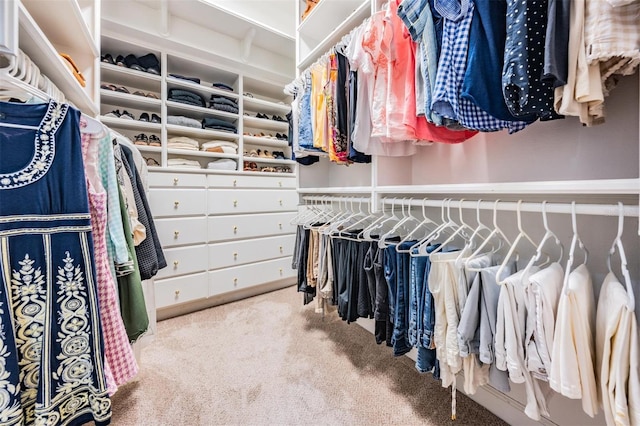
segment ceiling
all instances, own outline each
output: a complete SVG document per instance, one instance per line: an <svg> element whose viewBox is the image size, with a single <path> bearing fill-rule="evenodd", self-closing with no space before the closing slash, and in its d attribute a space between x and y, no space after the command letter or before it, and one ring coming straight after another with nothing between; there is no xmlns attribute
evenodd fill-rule
<svg viewBox="0 0 640 426"><path fill-rule="evenodd" d="M296 20L296 15L295 0L204 0L204 1L256 22L264 26L269 27L292 38L295 38Z"/></svg>

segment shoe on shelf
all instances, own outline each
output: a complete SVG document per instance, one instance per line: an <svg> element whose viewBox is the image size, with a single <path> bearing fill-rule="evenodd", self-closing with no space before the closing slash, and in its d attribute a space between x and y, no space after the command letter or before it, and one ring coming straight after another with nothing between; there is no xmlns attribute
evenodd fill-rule
<svg viewBox="0 0 640 426"><path fill-rule="evenodd" d="M130 113L128 111L124 110L121 115L120 118L131 120L135 120L134 116Z"/></svg>
<svg viewBox="0 0 640 426"><path fill-rule="evenodd" d="M105 113L105 117L120 118L121 116L121 114L119 110L115 110L110 112L106 114Z"/></svg>
<svg viewBox="0 0 640 426"><path fill-rule="evenodd" d="M143 92L138 90L138 91L133 92L132 94L138 96L146 97L146 94Z"/></svg>
<svg viewBox="0 0 640 426"><path fill-rule="evenodd" d="M118 87L112 84L106 83L102 83L100 86L100 88L105 90L116 91Z"/></svg>
<svg viewBox="0 0 640 426"><path fill-rule="evenodd" d="M149 114L145 112L140 115L139 121L148 122L150 121Z"/></svg>
<svg viewBox="0 0 640 426"><path fill-rule="evenodd" d="M257 112L256 118L266 119L270 119L269 118L266 114L258 113Z"/></svg>
<svg viewBox="0 0 640 426"><path fill-rule="evenodd" d="M115 91L122 93L130 94L129 90L126 87L122 86L117 86L115 89Z"/></svg>
<svg viewBox="0 0 640 426"><path fill-rule="evenodd" d="M112 55L107 53L101 57L101 60L102 62L110 64L115 65L116 63Z"/></svg>
<svg viewBox="0 0 640 426"><path fill-rule="evenodd" d="M124 59L124 62L127 67L135 70L144 72L145 70L138 62L137 58L132 54L128 54Z"/></svg>
<svg viewBox="0 0 640 426"><path fill-rule="evenodd" d="M137 135L134 138L134 144L139 145L149 145L149 139L146 134L142 133Z"/></svg>
<svg viewBox="0 0 640 426"><path fill-rule="evenodd" d="M157 57L152 52L137 58L138 65L142 67L145 72L150 73L157 75L160 75L160 63Z"/></svg>
<svg viewBox="0 0 640 426"><path fill-rule="evenodd" d="M275 116L274 114L271 119L275 121L286 122L287 122L287 120L280 116Z"/></svg>
<svg viewBox="0 0 640 426"><path fill-rule="evenodd" d="M161 145L161 139L156 135L150 135L149 138L149 145L152 146L160 147Z"/></svg>
<svg viewBox="0 0 640 426"><path fill-rule="evenodd" d="M122 55L118 55L115 61L116 65L119 66L126 67L125 63L125 59Z"/></svg>
<svg viewBox="0 0 640 426"><path fill-rule="evenodd" d="M159 117L156 113L152 113L151 118L151 122L154 123L161 123L160 115Z"/></svg>

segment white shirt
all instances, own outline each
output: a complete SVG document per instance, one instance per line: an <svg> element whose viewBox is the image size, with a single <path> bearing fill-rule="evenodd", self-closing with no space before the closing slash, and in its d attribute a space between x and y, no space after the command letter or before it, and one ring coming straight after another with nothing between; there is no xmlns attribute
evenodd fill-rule
<svg viewBox="0 0 640 426"><path fill-rule="evenodd" d="M600 292L596 320L596 353L598 370L600 374L601 401L607 424L626 425L640 425L640 379L638 369L640 350L638 343L638 333L635 312L628 309L628 295L625 288L617 279L614 274L610 273L606 276Z"/></svg>
<svg viewBox="0 0 640 426"><path fill-rule="evenodd" d="M595 349L594 345L595 317L595 303L592 280L585 265L581 265L569 274L566 289L560 296L551 359L551 367L548 373L549 384L553 390L571 399L582 399L582 408L587 415L594 417L598 412L598 399L595 374Z"/></svg>

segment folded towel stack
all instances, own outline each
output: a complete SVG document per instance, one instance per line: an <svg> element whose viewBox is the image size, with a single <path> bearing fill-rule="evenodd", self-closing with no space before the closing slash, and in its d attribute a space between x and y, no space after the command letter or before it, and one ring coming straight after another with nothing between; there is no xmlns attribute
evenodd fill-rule
<svg viewBox="0 0 640 426"><path fill-rule="evenodd" d="M234 160L228 159L218 159L212 161L208 163L207 168L207 169L220 170L236 170L236 163Z"/></svg>
<svg viewBox="0 0 640 426"><path fill-rule="evenodd" d="M170 158L172 159L168 159L167 163L168 167L172 167L189 168L201 169L201 166L199 162L195 160L190 160L182 158Z"/></svg>
<svg viewBox="0 0 640 426"><path fill-rule="evenodd" d="M209 141L201 144L201 151L212 152L230 154L236 154L238 149L237 143L227 141L217 140L212 140L214 141Z"/></svg>
<svg viewBox="0 0 640 426"><path fill-rule="evenodd" d="M198 151L200 148L198 141L194 139L188 137L182 136L174 137L169 138L167 143L167 147L171 149L178 149Z"/></svg>

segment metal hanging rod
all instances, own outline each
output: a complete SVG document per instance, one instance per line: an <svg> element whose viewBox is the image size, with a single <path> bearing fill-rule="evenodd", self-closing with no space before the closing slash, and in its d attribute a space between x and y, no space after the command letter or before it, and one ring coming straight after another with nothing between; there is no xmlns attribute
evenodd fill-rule
<svg viewBox="0 0 640 426"><path fill-rule="evenodd" d="M485 210L513 211L529 212L542 213L542 202L521 202L518 208L518 202L504 202L498 201L496 207L496 201L483 201L463 200L451 200L450 202L444 199L439 200L429 199L405 198L398 197L396 198L384 198L380 201L385 205L408 205L416 207L436 207L440 208L444 205L452 208L475 209L479 208ZM584 215L607 216L619 216L620 212L620 207L616 204L581 204L575 203L575 210L576 214ZM572 207L571 203L546 203L546 213L568 214L572 214ZM639 217L639 207L635 205L633 206L625 205L623 208L623 214L627 217Z"/></svg>

